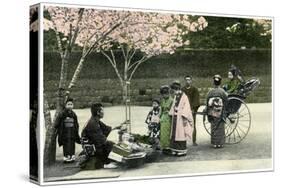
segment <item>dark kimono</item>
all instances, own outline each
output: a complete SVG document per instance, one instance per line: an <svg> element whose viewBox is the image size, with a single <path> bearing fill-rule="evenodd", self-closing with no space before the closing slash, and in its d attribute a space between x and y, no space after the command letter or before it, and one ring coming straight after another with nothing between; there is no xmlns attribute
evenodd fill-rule
<svg viewBox="0 0 281 188"><path fill-rule="evenodd" d="M211 144L216 145L223 145L225 142L225 119L224 121L226 111L227 99L227 93L221 88L214 88L208 93L207 98L207 107L208 121L210 122L211 126Z"/></svg>
<svg viewBox="0 0 281 188"><path fill-rule="evenodd" d="M88 139L89 143L90 144L94 144L96 151L95 155L99 160L100 161L96 164L96 168L102 168L104 164L107 164L111 162L108 158L109 154L111 151L113 146L113 142L107 140L107 138L110 133L112 129L111 127L104 124L104 123L97 119L93 117L92 116L83 130L82 133L82 137Z"/></svg>
<svg viewBox="0 0 281 188"><path fill-rule="evenodd" d="M65 157L74 155L75 155L75 142L80 144L79 127L79 126L76 114L71 110L70 111L65 109L60 113L59 114L55 123L55 126L58 130L58 142L59 146L63 146L63 153Z"/></svg>

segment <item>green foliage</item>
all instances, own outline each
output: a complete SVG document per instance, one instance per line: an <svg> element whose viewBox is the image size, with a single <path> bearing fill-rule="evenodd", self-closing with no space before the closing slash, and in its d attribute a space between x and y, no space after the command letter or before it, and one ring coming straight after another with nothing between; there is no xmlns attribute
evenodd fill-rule
<svg viewBox="0 0 281 188"><path fill-rule="evenodd" d="M199 31L195 33L191 33L187 36L190 40L190 48L202 48L206 49L215 48L239 48L243 47L250 48L271 48L271 35L267 35L265 36L261 34L265 32L265 28L261 25L257 24L253 19L237 18L222 17L204 16L208 22L208 27L203 30L204 31ZM236 30L231 30L226 29L229 27ZM236 24L237 24L237 27L231 27Z"/></svg>

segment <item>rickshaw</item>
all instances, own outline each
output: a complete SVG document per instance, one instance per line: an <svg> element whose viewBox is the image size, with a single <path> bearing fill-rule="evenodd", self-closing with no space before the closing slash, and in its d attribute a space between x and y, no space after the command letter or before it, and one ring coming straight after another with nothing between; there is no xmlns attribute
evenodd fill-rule
<svg viewBox="0 0 281 188"><path fill-rule="evenodd" d="M236 144L241 142L248 135L251 125L251 114L249 108L245 102L245 100L260 84L260 80L257 78L252 78L240 84L235 94L229 94L227 103L225 116L223 119L225 122L225 144ZM203 115L203 121L204 127L208 134L211 134L211 125L208 120L207 116L208 116L206 112L198 112L197 114Z"/></svg>

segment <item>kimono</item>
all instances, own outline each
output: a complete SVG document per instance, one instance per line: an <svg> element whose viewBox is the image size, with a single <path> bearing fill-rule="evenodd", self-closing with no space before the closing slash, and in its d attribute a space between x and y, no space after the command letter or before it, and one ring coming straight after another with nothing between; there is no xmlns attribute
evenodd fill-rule
<svg viewBox="0 0 281 188"><path fill-rule="evenodd" d="M171 127L171 118L169 115L169 111L171 108L173 101L173 100L170 96L168 99L164 99L164 97L160 102L161 111L160 118L160 142L161 148L168 148L170 145Z"/></svg>
<svg viewBox="0 0 281 188"><path fill-rule="evenodd" d="M172 117L171 138L170 147L172 151L179 152L186 152L187 150L187 140L192 139L193 125L193 119L189 101L188 98L184 92L180 92L182 93L175 95L173 103L169 113Z"/></svg>
<svg viewBox="0 0 281 188"><path fill-rule="evenodd" d="M226 92L230 94L233 93L235 93L237 90L239 86L240 82L239 80L234 78L235 79L232 79L226 82L223 87Z"/></svg>
<svg viewBox="0 0 281 188"><path fill-rule="evenodd" d="M210 122L211 126L211 144L216 145L223 145L225 142L225 121L224 119L226 114L227 98L227 93L221 88L214 88L208 93L207 98L207 113L208 121Z"/></svg>
<svg viewBox="0 0 281 188"><path fill-rule="evenodd" d="M106 125L101 121L95 117L91 117L82 132L82 137L88 139L88 143L94 145L96 150L95 155L98 159L96 164L96 168L102 168L104 164L107 164L111 162L108 158L109 154L112 150L113 146L113 142L107 140L107 138L110 133L112 129L111 127Z"/></svg>
<svg viewBox="0 0 281 188"><path fill-rule="evenodd" d="M79 126L76 114L71 110L64 109L61 113L59 113L55 123L55 127L57 128L58 132L58 142L59 146L63 146L63 153L64 157L75 155L75 142L79 144L81 143L80 141L79 130Z"/></svg>
<svg viewBox="0 0 281 188"><path fill-rule="evenodd" d="M182 90L187 96L189 100L191 109L193 114L193 118L194 122L192 139L193 143L196 143L196 113L198 109L200 106L200 97L198 89L194 86L190 86L188 87L186 86L182 88Z"/></svg>
<svg viewBox="0 0 281 188"><path fill-rule="evenodd" d="M159 140L160 136L160 114L161 112L160 107L156 109L153 109L149 112L145 122L146 123L148 124L148 128L149 132L148 133L150 138L158 138Z"/></svg>

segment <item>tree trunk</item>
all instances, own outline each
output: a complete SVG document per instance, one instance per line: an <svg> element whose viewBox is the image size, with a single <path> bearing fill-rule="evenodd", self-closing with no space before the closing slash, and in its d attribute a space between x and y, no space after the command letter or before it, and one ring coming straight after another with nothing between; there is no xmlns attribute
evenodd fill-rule
<svg viewBox="0 0 281 188"><path fill-rule="evenodd" d="M68 92L70 92L70 91L76 84L79 77L80 73L81 72L85 61L85 57L83 56L80 60L78 64L76 69L75 70L74 74L70 83L68 87Z"/></svg>
<svg viewBox="0 0 281 188"><path fill-rule="evenodd" d="M44 165L46 166L50 166L55 163L56 159L56 139L57 131L53 125L52 123L47 129L46 132L45 140L44 157Z"/></svg>
<svg viewBox="0 0 281 188"><path fill-rule="evenodd" d="M56 159L56 144L57 130L54 125L54 124L56 121L56 120L58 113L62 111L64 103L64 93L63 89L59 89L57 95L57 101L56 110L53 121L52 123L51 118L49 107L50 106L46 105L43 106L47 108L43 110L47 113L44 113L45 122L46 132L45 140L44 157L44 165L49 166L50 166L55 163Z"/></svg>
<svg viewBox="0 0 281 188"><path fill-rule="evenodd" d="M65 91L67 78L68 68L69 59L73 45L74 44L79 30L78 27L83 15L84 9L80 9L79 12L79 16L74 35L70 38L69 44L64 53L63 52L61 44L61 40L57 31L56 34L61 56L61 65L60 76L58 94L57 92L56 112L54 118L53 123L51 123L51 118L50 113L49 106L44 104L45 109L44 112L45 121L46 133L45 139L44 158L44 163L47 167L55 163L56 159L56 144L57 130L54 125L54 122L56 122L57 116L63 109L64 105L64 100L66 95Z"/></svg>
<svg viewBox="0 0 281 188"><path fill-rule="evenodd" d="M44 113L45 127L46 131L47 129L47 128L51 126L52 123L50 110L48 102L46 99L45 94L43 94L44 106L44 110L43 108Z"/></svg>
<svg viewBox="0 0 281 188"><path fill-rule="evenodd" d="M44 125L47 127L46 132L45 140L44 157L44 165L49 166L55 163L56 159L56 144L57 130L54 125L54 122L56 122L57 114L63 110L64 102L65 90L64 90L66 82L66 75L65 71L67 71L67 66L68 62L64 59L63 58L61 69L62 69L60 77L59 88L57 93L56 112L54 116L53 123L52 123L48 125ZM51 122L48 116L46 115L49 113L46 113L45 121L47 123ZM46 109L45 109L45 111L50 111Z"/></svg>

